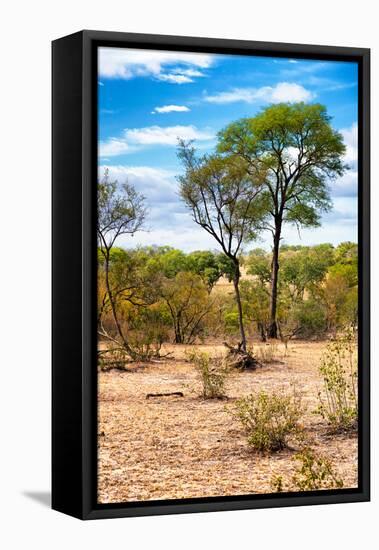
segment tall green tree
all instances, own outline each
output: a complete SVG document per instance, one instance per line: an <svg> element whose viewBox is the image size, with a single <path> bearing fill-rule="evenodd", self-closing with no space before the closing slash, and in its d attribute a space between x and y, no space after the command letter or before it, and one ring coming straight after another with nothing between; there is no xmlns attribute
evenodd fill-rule
<svg viewBox="0 0 379 550"><path fill-rule="evenodd" d="M241 339L239 348L246 352L246 337L243 320L243 315L239 284L241 275L239 255L243 244L255 238L255 232L262 210L259 198L262 187L263 176L257 173L253 176L246 171L246 163L243 159L222 157L217 155L198 157L193 147L181 141L179 148L178 155L184 166L185 172L179 179L181 196L187 206L190 210L194 221L215 239L223 252L233 265L233 282L238 310L239 327Z"/></svg>
<svg viewBox="0 0 379 550"><path fill-rule="evenodd" d="M252 175L265 172L266 176L264 184L268 215L264 226L271 231L273 240L271 271L271 289L269 337L276 338L278 334L276 318L277 309L279 261L279 253L284 223L294 224L298 227L315 227L320 225L320 215L332 208L328 187L329 180L343 174L346 167L342 161L345 150L342 135L331 127L331 119L324 106L317 104L307 105L303 103L292 104L282 103L267 107L254 117L242 119L231 124L219 133L218 151L228 156L242 159L246 164L248 173Z"/></svg>

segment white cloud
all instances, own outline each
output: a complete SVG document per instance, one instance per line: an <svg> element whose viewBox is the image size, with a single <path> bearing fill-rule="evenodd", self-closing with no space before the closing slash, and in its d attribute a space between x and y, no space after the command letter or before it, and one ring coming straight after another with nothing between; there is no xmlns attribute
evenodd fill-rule
<svg viewBox="0 0 379 550"><path fill-rule="evenodd" d="M137 191L141 193L146 197L149 207L163 203L167 204L173 201L177 201L177 184L174 173L168 170L160 169L147 166L134 166L101 164L98 169L98 176L100 180L103 177L105 170L108 170L110 179L116 180L121 184L127 181L135 187Z"/></svg>
<svg viewBox="0 0 379 550"><path fill-rule="evenodd" d="M191 140L209 140L213 138L213 134L206 130L198 130L194 125L182 126L178 125L169 127L153 126L149 127L125 130L125 137L129 142L141 145L177 145L178 139Z"/></svg>
<svg viewBox="0 0 379 550"><path fill-rule="evenodd" d="M257 102L272 103L309 101L314 97L312 93L299 84L286 82L282 82L272 86L266 86L259 88L236 88L226 92L221 92L217 94L205 97L206 102L222 104L238 102L253 103Z"/></svg>
<svg viewBox="0 0 379 550"><path fill-rule="evenodd" d="M331 193L333 197L356 197L358 190L358 172L355 170L348 170L342 177L338 178L331 183Z"/></svg>
<svg viewBox="0 0 379 550"><path fill-rule="evenodd" d="M112 137L105 141L99 142L99 156L105 158L125 154L144 146L159 145L177 146L178 139L189 140L208 141L214 138L214 134L208 129L201 130L192 125L182 125L163 127L156 125L154 126L130 129L125 129L121 137Z"/></svg>
<svg viewBox="0 0 379 550"><path fill-rule="evenodd" d="M199 77L205 74L198 69L208 69L213 63L214 58L211 54L178 52L147 50L136 50L125 48L99 48L99 75L103 78L114 78L127 79L150 76L168 82L180 84L192 82L194 77Z"/></svg>
<svg viewBox="0 0 379 550"><path fill-rule="evenodd" d="M153 113L161 113L180 112L187 112L191 110L186 106L178 105L166 105L159 107L155 107L152 112Z"/></svg>
<svg viewBox="0 0 379 550"><path fill-rule="evenodd" d="M343 137L346 147L345 162L354 167L356 166L358 158L358 126L356 122L349 128L341 129L341 133Z"/></svg>
<svg viewBox="0 0 379 550"><path fill-rule="evenodd" d="M192 77L204 77L205 75L204 73L196 69L193 69L189 68L191 69L186 69L181 71L181 73L187 76Z"/></svg>
<svg viewBox="0 0 379 550"><path fill-rule="evenodd" d="M355 197L355 202L358 191L358 171L357 167L358 155L358 127L356 121L351 127L340 130L346 147L346 152L344 157L344 161L350 169L341 177L331 182L331 192L334 202L338 199L340 201L344 198L348 198Z"/></svg>
<svg viewBox="0 0 379 550"><path fill-rule="evenodd" d="M121 139L114 138L110 138L106 141L99 141L99 157L106 157L115 156L123 154L130 152L130 146L125 140Z"/></svg>
<svg viewBox="0 0 379 550"><path fill-rule="evenodd" d="M157 78L162 81L179 84L189 83L193 82L193 79L188 76L181 74L176 73L172 73L164 74L166 73L161 73Z"/></svg>
<svg viewBox="0 0 379 550"><path fill-rule="evenodd" d="M118 244L127 248L134 246L153 246L151 245L163 246L168 245L188 253L197 250L220 250L217 243L208 233L198 226L192 221L189 213L186 213L187 222L185 227L178 224L178 227L173 227L169 229L162 229L162 227L156 227L150 231L142 232L138 232L134 235L133 240L127 236L121 237Z"/></svg>

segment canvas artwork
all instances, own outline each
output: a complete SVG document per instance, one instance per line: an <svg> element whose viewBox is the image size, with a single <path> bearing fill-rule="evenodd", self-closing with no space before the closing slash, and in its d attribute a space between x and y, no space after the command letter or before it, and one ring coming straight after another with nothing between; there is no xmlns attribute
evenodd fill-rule
<svg viewBox="0 0 379 550"><path fill-rule="evenodd" d="M97 49L98 180L97 193L97 503L105 504L353 489L358 487L358 351L358 63L350 61L140 49L102 46Z"/></svg>

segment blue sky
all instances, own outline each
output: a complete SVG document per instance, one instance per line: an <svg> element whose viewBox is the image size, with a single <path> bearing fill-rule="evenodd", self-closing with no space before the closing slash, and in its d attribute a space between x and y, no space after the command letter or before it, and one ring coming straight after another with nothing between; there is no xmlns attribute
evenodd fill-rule
<svg viewBox="0 0 379 550"><path fill-rule="evenodd" d="M148 216L145 230L132 237L122 237L117 243L126 247L153 244L174 246L184 250L215 249L217 244L205 231L195 225L179 197L176 177L182 170L176 156L177 138L193 139L200 152L210 152L215 145L217 132L232 121L242 117L252 116L268 104L289 101L320 102L326 106L334 127L342 132L347 148L345 161L351 168L344 176L330 184L334 210L324 217L322 227L298 232L296 228L288 226L283 231L283 242L290 244L314 244L322 242L338 243L347 240L357 241L357 117L358 71L356 63L190 53L110 48L99 48L99 178L107 167L111 177L122 183L127 180L146 197ZM258 247L270 248L270 234L262 234L261 240L249 244L247 248Z"/></svg>

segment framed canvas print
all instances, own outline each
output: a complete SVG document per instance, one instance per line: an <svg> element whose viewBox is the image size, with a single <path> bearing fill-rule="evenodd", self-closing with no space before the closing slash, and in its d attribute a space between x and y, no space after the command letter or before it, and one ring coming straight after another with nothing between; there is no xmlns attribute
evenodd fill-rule
<svg viewBox="0 0 379 550"><path fill-rule="evenodd" d="M53 468L52 497L54 509L82 519L364 501L369 500L369 55L367 49L85 31L53 41Z"/></svg>

